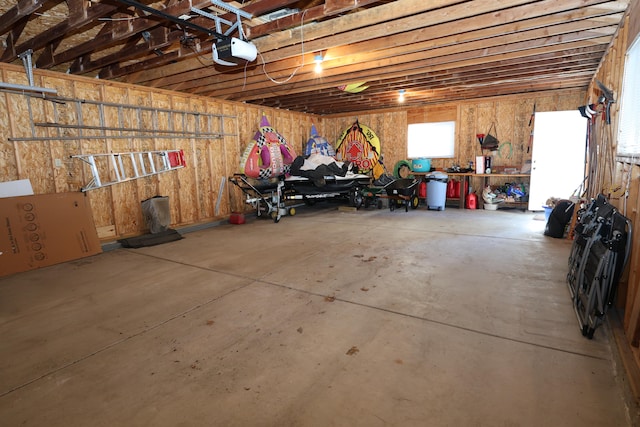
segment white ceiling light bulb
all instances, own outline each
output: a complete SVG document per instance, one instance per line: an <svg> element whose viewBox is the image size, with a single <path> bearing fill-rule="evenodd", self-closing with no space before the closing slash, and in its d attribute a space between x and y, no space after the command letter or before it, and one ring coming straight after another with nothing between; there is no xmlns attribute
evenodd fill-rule
<svg viewBox="0 0 640 427"><path fill-rule="evenodd" d="M405 99L405 91L406 90L402 89L398 91L400 92L399 93L398 102L403 103Z"/></svg>
<svg viewBox="0 0 640 427"><path fill-rule="evenodd" d="M315 70L316 73L320 73L322 72L322 68L323 56L320 54L316 54L314 58L315 66L314 70Z"/></svg>

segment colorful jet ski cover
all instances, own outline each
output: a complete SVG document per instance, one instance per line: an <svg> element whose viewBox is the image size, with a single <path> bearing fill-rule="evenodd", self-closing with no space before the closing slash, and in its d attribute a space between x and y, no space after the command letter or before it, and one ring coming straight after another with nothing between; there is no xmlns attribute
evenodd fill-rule
<svg viewBox="0 0 640 427"><path fill-rule="evenodd" d="M289 173L290 165L296 157L293 147L286 141L284 137L271 127L265 115L263 115L260 123L260 127L246 148L241 158L240 165L241 173L250 178L265 179L278 176Z"/></svg>
<svg viewBox="0 0 640 427"><path fill-rule="evenodd" d="M380 154L380 141L375 132L365 125L360 125L357 119L350 127L344 130L336 145L336 159L340 161L347 161L356 164L360 173L367 173L377 164Z"/></svg>
<svg viewBox="0 0 640 427"><path fill-rule="evenodd" d="M307 143L304 154L308 156L312 154L320 154L326 156L335 157L336 152L332 145L323 137L318 135L317 129L313 123L312 125L311 132L311 136Z"/></svg>

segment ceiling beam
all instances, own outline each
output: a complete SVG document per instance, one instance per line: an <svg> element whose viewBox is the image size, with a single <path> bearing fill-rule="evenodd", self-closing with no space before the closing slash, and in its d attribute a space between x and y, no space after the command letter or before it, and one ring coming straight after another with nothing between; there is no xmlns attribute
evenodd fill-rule
<svg viewBox="0 0 640 427"><path fill-rule="evenodd" d="M278 50L277 55L281 55L288 46L298 45L302 39L306 45L312 40L333 35L337 32L342 32L373 25L393 19L458 2L460 0L436 0L428 2L421 0L399 0L377 7L339 17L325 22L312 23L252 40L261 54L265 56L267 51ZM199 68L201 65L197 58L164 67L163 70L151 70L131 76L125 80L130 83L139 84L165 76L175 74L179 74ZM299 47L294 47L295 53L286 53L287 57L299 55ZM279 58L264 57L266 61ZM522 2L525 0L504 0L507 1Z"/></svg>
<svg viewBox="0 0 640 427"><path fill-rule="evenodd" d="M369 27L364 31L357 30L355 35L346 35L336 36L336 42L329 45L340 42L349 46L338 48L349 62L356 57L359 46L362 51L369 52L376 49L371 44L383 42L389 45L409 45L412 40L433 39L444 33L451 33L451 26L447 23L440 23L443 13L450 19L456 20L455 29L461 31L486 27L489 21L491 26L510 23L511 28L496 28L494 32L515 32L520 27L528 27L529 19L518 24L518 19L529 16L540 16L541 22L533 25L550 25L549 19L543 16L552 13L564 13L559 19L573 19L572 14L578 17L581 13L572 9L580 5L584 5L586 1L570 0L560 2L548 0L509 9L494 10L507 4L502 2L491 11L480 15L475 15L479 10L470 10L459 5L441 10L435 17L428 14L410 17L411 22L402 19L401 26L404 30L383 38L378 36L388 30L385 24L380 24L378 29ZM276 79L286 78L301 62L310 63L313 55L309 53L303 60L297 47L279 49L261 56L268 64L269 73ZM145 83L152 86L181 90L191 90L188 83L184 83L184 69L174 80L171 76L174 71L182 66L163 67L161 78L155 80L156 72L144 72ZM241 74L220 74L211 67L203 69L199 63L200 70L195 72L194 76L200 75L203 79L211 81L211 74L218 74L215 80L225 87L232 86L229 80L246 78ZM616 2L600 9L596 0L586 2L594 8L589 13L598 14L617 9L624 9L624 5ZM244 87L254 76L259 76L266 85L274 85L264 78L262 67L254 67L253 70L247 70L246 81L241 82ZM277 72L280 62L270 63L279 58L291 58L288 71ZM461 35L453 43L476 37L489 37L491 28L483 34ZM414 33L406 30L420 25L420 33ZM417 49L427 49L427 42L423 42ZM171 87L172 81L179 83L179 87ZM360 40L368 37L378 37L373 40ZM305 42L307 47L311 43Z"/></svg>
<svg viewBox="0 0 640 427"><path fill-rule="evenodd" d="M405 43L414 39L426 40L422 42L401 45L399 40L389 37L390 44L398 47L387 49L379 49L382 45L375 41L349 45L339 51L328 51L329 58L324 64L323 77L331 76L334 68L348 65L370 67L371 61L401 56L403 60L410 60L410 56L417 52L425 57L441 56L526 40L540 38L594 28L608 24L611 30L619 21L620 15L593 20L589 19L555 25L546 17L529 20L525 23L516 22L492 27L492 31L477 29L466 33L437 38L436 34L442 34L443 28L434 29L430 36L421 33L419 37L411 33L405 34ZM208 70L204 69L200 72L194 72L192 77L203 76L203 78L193 81L183 79L181 81L169 76L161 82L178 81L173 85L165 85L155 82L154 86L175 90L197 91L199 86L205 85L214 90L230 90L236 85L253 88L252 84L272 86L265 78L261 69L248 70L245 75L231 76L212 84L208 75ZM269 72L275 79L282 79L291 74L301 61L294 59L269 64ZM309 57L303 60L310 65L312 58ZM500 37L490 37L496 34L506 34ZM565 16L561 14L558 19L564 20ZM465 23L461 21L460 26L466 28ZM525 31L516 33L519 28ZM528 30L529 26L536 29ZM476 23L485 20L479 19Z"/></svg>
<svg viewBox="0 0 640 427"><path fill-rule="evenodd" d="M312 84L317 85L319 79L323 82L344 80L353 81L367 80L373 76L386 72L395 65L402 65L413 62L427 66L448 66L460 60L474 60L478 62L485 62L489 56L504 53L546 50L555 51L566 42L599 39L604 43L603 35L614 33L617 27L604 27L597 32L583 31L546 37L546 31L535 30L465 43L453 44L446 44L441 47L399 56L389 55L375 56L376 52L365 54L352 61L336 61L335 65L327 63L320 79L313 71L311 65L301 70L286 84L279 87L298 86L307 76ZM206 94L210 91L215 91L218 97L236 92L235 87L228 82L222 83L215 82L203 87L193 88L194 93ZM247 78L243 86L246 91L250 91L255 95L272 91L272 85L264 82ZM422 68L417 65L416 69Z"/></svg>
<svg viewBox="0 0 640 427"><path fill-rule="evenodd" d="M433 58L425 59L407 63L401 63L397 60L380 61L370 64L372 69L377 69L377 73L372 74L369 70L347 67L348 82L366 81L370 78L390 78L406 76L413 76L428 72L480 64L485 64L489 67L495 62L512 59L522 59L547 54L556 54L560 52L608 44L609 36L577 41L549 46L540 46L525 50L516 50L508 52L497 52L493 53L488 50L466 52L460 55L454 55L450 58L445 56L437 61ZM326 88L336 86L345 83L344 76L317 79L311 83L303 81L297 82L286 87L279 86L277 90L270 88L239 93L235 96L227 98L242 101L248 101L265 95L274 96L280 96L292 93L305 91L311 85L316 88ZM208 95L204 91L203 95Z"/></svg>
<svg viewBox="0 0 640 427"><path fill-rule="evenodd" d="M15 6L3 14L0 18L0 35L7 33L13 26L21 20L28 17L42 7L48 0L19 0Z"/></svg>

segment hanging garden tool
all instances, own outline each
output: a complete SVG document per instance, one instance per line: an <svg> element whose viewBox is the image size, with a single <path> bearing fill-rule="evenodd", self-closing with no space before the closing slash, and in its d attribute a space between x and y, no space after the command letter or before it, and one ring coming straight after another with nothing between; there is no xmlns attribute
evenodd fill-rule
<svg viewBox="0 0 640 427"><path fill-rule="evenodd" d="M533 142L534 132L533 126L532 126L534 122L536 110L536 103L534 103L533 110L529 120L530 134L529 142L527 148L527 153L529 153Z"/></svg>
<svg viewBox="0 0 640 427"><path fill-rule="evenodd" d="M611 117L610 110L611 104L615 102L613 91L606 87L603 83L596 79L596 83L602 92L602 96L599 98L599 102L605 106L604 112L606 125L611 123Z"/></svg>

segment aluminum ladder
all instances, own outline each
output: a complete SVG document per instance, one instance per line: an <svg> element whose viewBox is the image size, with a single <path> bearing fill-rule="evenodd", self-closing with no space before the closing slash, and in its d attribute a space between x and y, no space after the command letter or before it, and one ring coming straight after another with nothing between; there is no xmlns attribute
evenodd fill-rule
<svg viewBox="0 0 640 427"><path fill-rule="evenodd" d="M88 164L92 177L88 184L80 188L83 192L132 180L151 176L185 167L186 163L183 150L160 150L154 151L76 155L69 156L79 159Z"/></svg>

